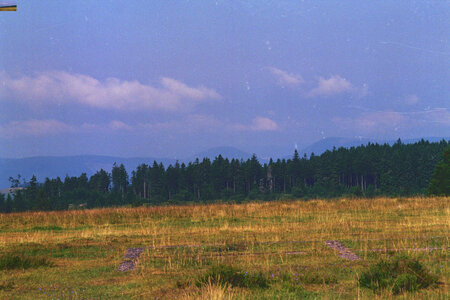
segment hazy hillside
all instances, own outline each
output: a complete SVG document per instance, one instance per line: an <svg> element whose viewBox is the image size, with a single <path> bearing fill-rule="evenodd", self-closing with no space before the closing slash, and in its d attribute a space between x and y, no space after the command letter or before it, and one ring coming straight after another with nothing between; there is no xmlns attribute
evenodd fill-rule
<svg viewBox="0 0 450 300"><path fill-rule="evenodd" d="M10 185L8 178L11 176L16 177L18 173L23 177L28 180L35 174L40 182L47 177L54 178L58 176L63 178L67 175L74 176L78 176L82 173L86 173L89 176L93 174L98 170L103 169L110 172L114 163L120 164L124 164L127 170L132 170L142 163L152 164L154 160L161 162L165 165L175 163L175 159L157 158L148 158L142 157L130 158L90 155L79 155L81 156L45 157L35 157L15 159L10 159L0 158L0 187L4 188Z"/></svg>
<svg viewBox="0 0 450 300"><path fill-rule="evenodd" d="M51 156L44 156L14 159L6 158L0 158L0 188L6 188L10 186L8 179L11 176L15 177L19 174L23 177L28 180L35 174L39 181L43 181L46 177L53 178L58 176L63 178L67 175L74 176L78 176L82 173L86 173L89 176L101 169L110 172L114 163L125 165L126 169L130 172L142 163L151 164L155 161L162 162L164 166L175 163L176 159L172 158L135 157L131 158L91 155L81 155L77 156L63 156L59 157ZM179 159L179 161L187 163L196 159L197 157L201 159L205 157L213 159L220 154L224 157L229 158L238 158L249 159L251 155L236 148L230 147L216 147L199 153L189 158Z"/></svg>

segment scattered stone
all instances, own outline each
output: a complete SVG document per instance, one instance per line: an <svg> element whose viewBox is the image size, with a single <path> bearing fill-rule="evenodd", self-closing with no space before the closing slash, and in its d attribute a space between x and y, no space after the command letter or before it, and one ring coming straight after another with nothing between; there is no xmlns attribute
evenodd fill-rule
<svg viewBox="0 0 450 300"><path fill-rule="evenodd" d="M119 266L118 271L121 272L129 271L135 269L136 265L136 263L135 262L130 260L125 260L127 261L123 261Z"/></svg>
<svg viewBox="0 0 450 300"><path fill-rule="evenodd" d="M349 249L344 246L343 244L338 241L334 240L329 240L331 241L326 241L325 244L329 247L339 252L340 253L338 256L344 259L350 260L352 261L356 260L360 260L360 258L354 253Z"/></svg>
<svg viewBox="0 0 450 300"><path fill-rule="evenodd" d="M129 248L125 254L123 259L136 260L140 257L141 254L144 250L144 248Z"/></svg>
<svg viewBox="0 0 450 300"><path fill-rule="evenodd" d="M142 248L128 248L124 256L124 260L120 265L118 269L119 272L129 271L135 269L139 258L145 248L141 247ZM330 240L325 242L327 246L339 252L338 257L352 261L361 259L358 256L340 242L336 240ZM294 255L305 254L305 251L285 251L287 252L276 253L278 252L264 253L226 253L203 255L206 256L249 256L260 255L275 254ZM374 252L403 251L432 251L445 249L447 250L450 248L430 247L423 248L410 248L388 249L371 249L367 251ZM195 247L212 246L210 245L198 245L194 244L192 245L177 245L153 247L147 247L151 249L163 249L180 248ZM286 243L309 242L307 241L282 241ZM274 244L281 243L283 242L264 242L260 244ZM153 258L169 258L164 256L156 256ZM199 256L191 256L193 258Z"/></svg>
<svg viewBox="0 0 450 300"><path fill-rule="evenodd" d="M144 248L129 248L126 252L124 256L124 260L119 266L118 271L121 272L129 271L135 269L136 265L137 265L137 261L144 250Z"/></svg>

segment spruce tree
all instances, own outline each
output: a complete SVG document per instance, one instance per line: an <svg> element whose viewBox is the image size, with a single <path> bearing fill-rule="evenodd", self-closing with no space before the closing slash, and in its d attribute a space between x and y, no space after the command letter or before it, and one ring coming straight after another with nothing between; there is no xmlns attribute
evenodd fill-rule
<svg viewBox="0 0 450 300"><path fill-rule="evenodd" d="M434 173L428 190L429 194L435 195L439 195L450 196L450 147L447 147L443 154L443 160L436 165Z"/></svg>

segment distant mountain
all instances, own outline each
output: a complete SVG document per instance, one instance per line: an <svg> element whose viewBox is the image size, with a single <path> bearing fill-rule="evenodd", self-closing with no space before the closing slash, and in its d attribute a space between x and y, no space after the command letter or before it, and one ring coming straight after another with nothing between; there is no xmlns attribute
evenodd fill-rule
<svg viewBox="0 0 450 300"><path fill-rule="evenodd" d="M135 170L137 166L143 163L152 165L154 161L161 162L166 167L170 164L174 165L177 159L167 158L159 158L141 157L127 158L107 156L89 155L81 155L77 156L44 156L14 159L4 158L0 158L0 188L6 188L10 186L9 177L15 177L19 174L28 181L35 174L39 182L43 182L46 177L53 178L60 177L62 180L66 175L73 176L78 176L85 172L89 177L102 168L110 173L114 163L120 164L124 164L128 172ZM212 160L220 154L225 158L237 158L247 160L251 155L236 148L230 147L216 147L199 153L195 156L178 160L181 162L187 163L195 160L197 157L201 160L206 157Z"/></svg>
<svg viewBox="0 0 450 300"><path fill-rule="evenodd" d="M202 152L198 153L195 155L190 159L187 161L193 161L197 158L201 159L200 160L204 158L208 158L212 160L220 154L222 157L230 159L234 158L247 160L247 159L251 158L252 154L242 151L239 149L232 147L215 147Z"/></svg>

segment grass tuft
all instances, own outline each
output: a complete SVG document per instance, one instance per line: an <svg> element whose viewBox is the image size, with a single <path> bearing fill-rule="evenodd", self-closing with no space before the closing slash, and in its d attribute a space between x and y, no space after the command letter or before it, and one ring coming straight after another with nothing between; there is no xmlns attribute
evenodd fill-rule
<svg viewBox="0 0 450 300"><path fill-rule="evenodd" d="M255 273L251 272L245 272L235 267L228 265L224 265L220 265L214 266L205 274L199 277L196 283L197 286L201 286L209 284L220 285L226 284L235 287L258 288L267 288L269 285L269 281L263 274L259 272Z"/></svg>
<svg viewBox="0 0 450 300"><path fill-rule="evenodd" d="M36 268L43 267L52 267L54 264L45 257L36 257L20 255L9 253L0 256L0 270L24 269Z"/></svg>
<svg viewBox="0 0 450 300"><path fill-rule="evenodd" d="M382 290L389 290L394 294L399 294L405 292L414 292L421 289L436 285L438 280L437 276L429 273L423 265L418 260L403 255L392 258L388 260L380 260L377 264L373 265L359 277L359 282L361 286L371 289L375 292L379 292Z"/></svg>
<svg viewBox="0 0 450 300"><path fill-rule="evenodd" d="M185 295L186 296L181 299L186 300L196 299L207 300L231 300L236 298L236 294L228 284L221 284L213 283L209 280L206 284L202 286L199 292Z"/></svg>

